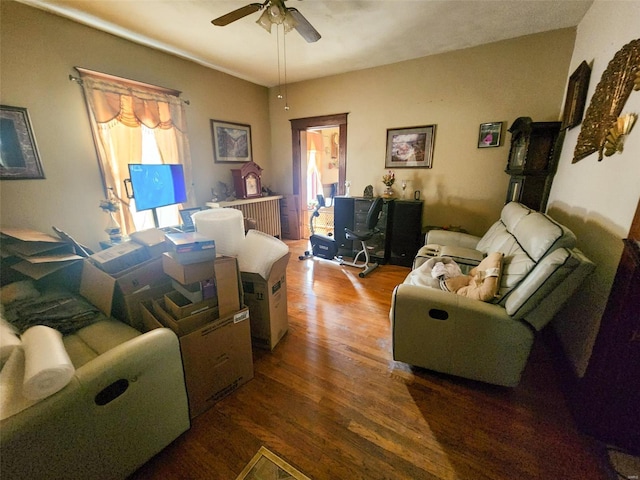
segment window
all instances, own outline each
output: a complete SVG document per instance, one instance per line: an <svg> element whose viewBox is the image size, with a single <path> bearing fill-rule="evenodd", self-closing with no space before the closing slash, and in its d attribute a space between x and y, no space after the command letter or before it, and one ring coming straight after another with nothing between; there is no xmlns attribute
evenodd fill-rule
<svg viewBox="0 0 640 480"><path fill-rule="evenodd" d="M183 165L188 198L193 202L193 191L191 179L191 166L184 108L184 104L179 97L180 92L75 67L80 73L99 159L105 190L111 189L122 206L119 212L119 222L125 234L155 226L152 211L136 212L135 200L127 198L124 182L128 177L128 164L133 163L157 164L161 163L172 164L178 163ZM179 206L173 205L157 209L158 226L177 225L179 221Z"/></svg>

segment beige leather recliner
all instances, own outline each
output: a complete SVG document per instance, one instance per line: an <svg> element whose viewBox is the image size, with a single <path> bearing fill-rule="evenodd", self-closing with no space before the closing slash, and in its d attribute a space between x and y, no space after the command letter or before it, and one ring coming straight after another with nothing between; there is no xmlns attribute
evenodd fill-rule
<svg viewBox="0 0 640 480"><path fill-rule="evenodd" d="M171 329L163 328L142 333L119 321L106 318L63 338L65 347L76 370L71 382L60 391L0 422L0 476L4 479L93 479L124 479L190 427L189 411L178 338Z"/></svg>
<svg viewBox="0 0 640 480"><path fill-rule="evenodd" d="M393 359L439 372L499 385L512 387L518 384L532 348L536 332L543 329L596 266L575 247L575 237L572 232L546 215L512 201L503 208L500 219L481 238L462 233L436 230L429 232L414 262L414 270L428 259L449 253L459 263L477 264L488 253L499 252L504 254L498 295L492 302L483 302L438 289L404 282L393 290L391 311Z"/></svg>

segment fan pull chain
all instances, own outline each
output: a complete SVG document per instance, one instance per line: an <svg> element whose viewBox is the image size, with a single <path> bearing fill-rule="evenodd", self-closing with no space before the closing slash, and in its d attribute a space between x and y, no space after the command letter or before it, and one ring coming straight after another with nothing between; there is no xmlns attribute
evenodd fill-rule
<svg viewBox="0 0 640 480"><path fill-rule="evenodd" d="M284 90L285 104L285 108L284 106L285 111L289 111L290 109L289 104L288 106L287 77L287 70L286 47L286 34L284 31L284 25L283 27L283 35L284 57Z"/></svg>
<svg viewBox="0 0 640 480"><path fill-rule="evenodd" d="M283 99L282 90L281 71L280 64L280 38L278 25L276 25L277 41L277 57L278 79L278 93L277 97L280 101L281 100Z"/></svg>

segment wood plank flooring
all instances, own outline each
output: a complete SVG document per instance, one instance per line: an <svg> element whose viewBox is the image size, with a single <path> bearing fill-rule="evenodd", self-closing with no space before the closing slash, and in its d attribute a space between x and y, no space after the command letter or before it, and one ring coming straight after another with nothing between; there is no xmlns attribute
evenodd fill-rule
<svg viewBox="0 0 640 480"><path fill-rule="evenodd" d="M134 474L131 479L235 479L262 444L314 480L453 479L475 480L490 479L598 480L608 478L599 465L591 439L578 433L568 411L549 357L541 341L536 344L520 386L513 389L491 386L414 368L392 360L388 314L392 290L410 272L406 267L383 265L362 280L355 269L316 259L300 261L296 257L307 248L306 241L288 242L293 253L287 271L289 331L272 353L254 349L255 378L193 420L192 428Z"/></svg>

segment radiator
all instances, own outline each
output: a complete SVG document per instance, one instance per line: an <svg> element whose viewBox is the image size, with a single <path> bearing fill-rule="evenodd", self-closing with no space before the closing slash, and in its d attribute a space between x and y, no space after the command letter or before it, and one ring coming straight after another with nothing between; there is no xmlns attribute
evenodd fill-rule
<svg viewBox="0 0 640 480"><path fill-rule="evenodd" d="M281 235L280 200L281 196L272 196L270 197L265 197L227 202L207 203L207 206L216 207L233 208L239 210L243 213L244 218L253 218L256 222L256 229L280 239Z"/></svg>

